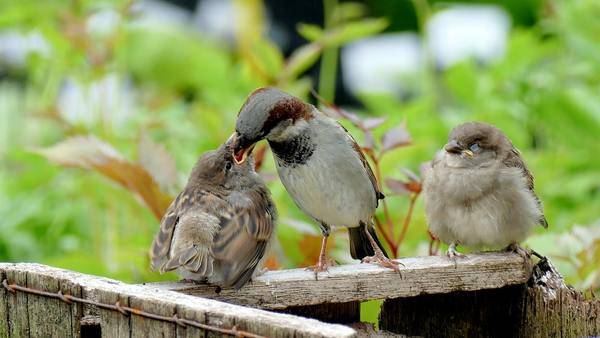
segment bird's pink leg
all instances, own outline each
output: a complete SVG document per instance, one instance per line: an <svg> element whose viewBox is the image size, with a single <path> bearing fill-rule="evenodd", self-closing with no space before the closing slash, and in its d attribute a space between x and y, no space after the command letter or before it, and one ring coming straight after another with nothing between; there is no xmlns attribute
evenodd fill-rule
<svg viewBox="0 0 600 338"><path fill-rule="evenodd" d="M373 247L375 254L372 256L367 256L362 259L362 263L374 263L380 265L380 266L389 268L395 271L399 271L398 265L403 265L402 263L392 260L386 257L373 238L366 227L363 227L366 233L372 247Z"/></svg>
<svg viewBox="0 0 600 338"><path fill-rule="evenodd" d="M310 266L305 269L309 270L314 271L315 275L315 277L317 276L318 272L322 272L327 271L329 266L331 266L335 265L335 261L334 263L333 260L327 258L326 255L326 249L328 237L328 235L324 235L322 241L321 249L320 252L318 260L316 265Z"/></svg>

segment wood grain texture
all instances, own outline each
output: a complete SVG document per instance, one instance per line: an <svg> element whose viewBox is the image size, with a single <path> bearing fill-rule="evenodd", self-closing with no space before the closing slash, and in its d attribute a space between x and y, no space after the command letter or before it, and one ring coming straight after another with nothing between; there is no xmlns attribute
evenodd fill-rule
<svg viewBox="0 0 600 338"><path fill-rule="evenodd" d="M591 299L585 300L581 293L571 289L565 288L555 291L552 297L548 297L548 292L542 288L536 286L525 289L522 305L519 309L520 325L517 337L593 337L600 336L600 299Z"/></svg>
<svg viewBox="0 0 600 338"><path fill-rule="evenodd" d="M150 286L131 285L100 277L86 275L36 264L18 264L0 263L0 273L6 273L9 283L16 283L26 285L28 275L35 275L39 281L47 278L70 282L81 287L83 297L112 304L117 300L126 301L137 306L139 310L152 311L162 304L162 314L172 313L176 308L180 317L187 318L183 315L194 313L196 317L204 318L210 324L236 324L238 329L269 337L355 337L355 331L347 326L323 323L316 320L303 318L291 315L270 312L187 295ZM29 295L30 303L28 308L27 294L20 292L15 295L8 295L11 328L15 333L11 337L27 337L29 325L28 310L33 310L39 296ZM103 337L131 337L133 325L127 325L129 318L113 311L108 314L103 310L99 310ZM164 333L164 323L149 319L143 319L147 322L142 330L147 330L146 336L155 330ZM202 332L190 330L192 336Z"/></svg>
<svg viewBox="0 0 600 338"><path fill-rule="evenodd" d="M8 314L9 312L7 300L7 292L0 284L0 337L8 337L10 329L9 326L9 321ZM4 271L0 271L0 282L6 278L6 275Z"/></svg>
<svg viewBox="0 0 600 338"><path fill-rule="evenodd" d="M131 316L131 338L162 338L172 338L176 337L177 328L175 323L163 322L154 320L139 316ZM143 310L154 314L170 317L176 314L176 305L157 299L150 299L139 297L131 297L129 301L130 307Z"/></svg>
<svg viewBox="0 0 600 338"><path fill-rule="evenodd" d="M393 332L409 336L436 337L585 337L600 335L600 300L596 299L585 300L581 293L567 286L564 281L549 260L543 258L533 269L533 276L526 284L510 286L497 289L460 292L385 300L380 316L380 328Z"/></svg>
<svg viewBox="0 0 600 338"><path fill-rule="evenodd" d="M27 309L30 332L30 337L52 337L63 338L73 337L72 328L71 307L72 306L60 300L44 297L38 297L28 296L28 307ZM59 280L51 276L27 272L27 287L55 293L60 290Z"/></svg>
<svg viewBox="0 0 600 338"><path fill-rule="evenodd" d="M456 264L446 257L434 256L407 258L398 260L405 265L401 269L401 276L394 271L371 264L357 264L331 267L328 272L320 273L316 281L313 272L302 269L297 269L267 272L239 290L225 289L218 294L212 286L178 282L168 283L153 283L149 285L164 289L244 305L267 309L282 309L292 306L302 306L326 303L339 303L415 296L425 294L437 294L458 291L468 291L499 288L509 285L524 284L531 274L520 256L512 253L484 253L470 255L456 260Z"/></svg>
<svg viewBox="0 0 600 338"><path fill-rule="evenodd" d="M29 337L29 328L28 303L28 295L23 293L12 293L8 292L7 296L9 327L10 328L9 337ZM27 269L18 270L20 269L5 270L4 272L9 283L16 283L20 285L27 285Z"/></svg>

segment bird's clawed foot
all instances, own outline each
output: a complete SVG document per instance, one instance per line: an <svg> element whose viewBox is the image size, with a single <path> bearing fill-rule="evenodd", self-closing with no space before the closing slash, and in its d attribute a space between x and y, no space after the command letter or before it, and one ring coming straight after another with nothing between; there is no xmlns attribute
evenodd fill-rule
<svg viewBox="0 0 600 338"><path fill-rule="evenodd" d="M329 258L321 258L315 265L307 267L306 266L306 270L313 271L315 274L315 278L316 278L319 272L326 272L330 266L333 266L337 265L335 261L333 259Z"/></svg>
<svg viewBox="0 0 600 338"><path fill-rule="evenodd" d="M456 263L456 258L463 258L466 256L456 250L456 243L451 243L449 246L447 251L446 252L446 256L452 260Z"/></svg>
<svg viewBox="0 0 600 338"><path fill-rule="evenodd" d="M522 257L526 262L530 260L531 256L531 252L528 250L522 247L516 243L511 243L506 249L506 251L515 253Z"/></svg>
<svg viewBox="0 0 600 338"><path fill-rule="evenodd" d="M375 255L371 256L367 256L363 258L361 262L363 263L367 263L376 264L386 268L389 268L395 271L400 271L399 266L400 265L405 266L401 263L393 260L386 257L380 252L376 252Z"/></svg>

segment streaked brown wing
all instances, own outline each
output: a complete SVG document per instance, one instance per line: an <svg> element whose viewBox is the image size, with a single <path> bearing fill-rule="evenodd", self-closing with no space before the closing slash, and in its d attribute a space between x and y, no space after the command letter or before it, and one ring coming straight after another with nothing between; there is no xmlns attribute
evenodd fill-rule
<svg viewBox="0 0 600 338"><path fill-rule="evenodd" d="M161 271L162 272L174 269L177 264L184 265L191 262L191 258L198 259L190 256L195 248L185 248L189 251L180 257L170 257L173 241L174 234L182 219L190 219L185 222L194 222L194 215L201 213L211 213L211 210L227 204L222 198L212 193L205 190L193 187L187 188L179 194L171 204L167 210L161 221L160 229L153 241L150 253L152 269ZM191 224L185 223L184 228L194 226L196 224ZM190 255L189 261L184 258Z"/></svg>
<svg viewBox="0 0 600 338"><path fill-rule="evenodd" d="M519 168L523 174L526 179L528 188L532 193L536 200L538 204L540 211L542 211L542 206L541 202L534 189L534 178L520 155L520 153L517 149L513 148L508 153L508 154L503 161L503 164L508 167ZM546 228L548 227L548 224L543 213L539 221L539 224Z"/></svg>
<svg viewBox="0 0 600 338"><path fill-rule="evenodd" d="M221 222L221 229L214 239L212 253L219 265L221 276L225 286L232 286L238 288L244 285L251 277L258 264L265 253L268 242L273 232L276 218L269 196L260 192L247 192L251 204L243 207L235 207L231 218L223 218Z"/></svg>
<svg viewBox="0 0 600 338"><path fill-rule="evenodd" d="M168 255L170 251L173 234L179 219L179 215L181 208L181 202L185 193L185 191L178 195L169 207L161 220L159 231L153 241L150 252L151 265L153 270L158 270L165 265L169 258Z"/></svg>

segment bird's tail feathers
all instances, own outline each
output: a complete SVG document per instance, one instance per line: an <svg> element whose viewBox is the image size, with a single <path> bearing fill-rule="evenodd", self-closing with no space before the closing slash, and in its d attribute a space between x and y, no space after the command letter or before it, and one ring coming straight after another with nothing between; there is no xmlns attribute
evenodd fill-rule
<svg viewBox="0 0 600 338"><path fill-rule="evenodd" d="M360 227L348 228L349 232L350 242L350 251L352 258L357 259L362 259L368 256L373 256L375 253L373 248L365 231L364 226L358 226ZM388 256L383 247L382 244L378 238L375 230L372 225L368 225L367 227L370 234L375 241L386 257Z"/></svg>

